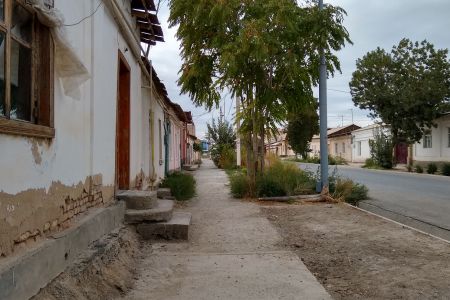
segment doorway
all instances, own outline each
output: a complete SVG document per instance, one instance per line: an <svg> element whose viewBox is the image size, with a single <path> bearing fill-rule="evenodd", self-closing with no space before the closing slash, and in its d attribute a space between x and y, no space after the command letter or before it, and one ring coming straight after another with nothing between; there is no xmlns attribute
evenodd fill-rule
<svg viewBox="0 0 450 300"><path fill-rule="evenodd" d="M118 61L118 72L117 111L116 134L116 181L118 189L125 190L129 189L130 179L130 68L121 52L119 52Z"/></svg>

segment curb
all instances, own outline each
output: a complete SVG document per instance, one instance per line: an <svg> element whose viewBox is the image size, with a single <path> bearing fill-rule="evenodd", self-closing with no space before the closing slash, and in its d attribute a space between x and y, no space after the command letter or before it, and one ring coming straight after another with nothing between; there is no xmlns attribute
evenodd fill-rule
<svg viewBox="0 0 450 300"><path fill-rule="evenodd" d="M383 216L355 206L351 205L347 203L343 203L349 207L354 209L365 213L382 219L400 226L414 231L425 235L439 240L448 244L450 244L450 241L432 234L426 232L416 228L410 226L399 222L388 218Z"/></svg>

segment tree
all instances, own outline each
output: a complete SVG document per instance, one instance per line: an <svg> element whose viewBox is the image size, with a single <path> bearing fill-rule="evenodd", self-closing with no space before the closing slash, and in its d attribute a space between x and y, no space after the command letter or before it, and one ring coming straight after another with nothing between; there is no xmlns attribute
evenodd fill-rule
<svg viewBox="0 0 450 300"><path fill-rule="evenodd" d="M219 145L228 144L234 148L236 141L236 135L231 124L227 121L221 121L220 118L217 122L213 119L211 124L207 123L207 139L213 144Z"/></svg>
<svg viewBox="0 0 450 300"><path fill-rule="evenodd" d="M194 142L193 146L193 150L196 152L202 152L202 148L200 143L196 142Z"/></svg>
<svg viewBox="0 0 450 300"><path fill-rule="evenodd" d="M426 130L435 125L434 121L440 114L448 109L450 93L450 64L447 57L448 49L435 50L433 45L426 41L414 43L407 39L402 39L398 45L393 47L390 53L379 48L366 54L362 59L358 59L356 64L357 69L353 74L350 84L351 93L354 104L360 108L370 110L370 116L374 118L380 118L383 122L391 127L393 148L400 142L412 143L420 140Z"/></svg>
<svg viewBox="0 0 450 300"><path fill-rule="evenodd" d="M302 155L303 158L306 158L308 152L310 152L310 142L314 134L319 134L319 117L317 113L317 104L313 107L307 108L300 112L291 115L288 121L287 132L287 139L294 152L298 154Z"/></svg>
<svg viewBox="0 0 450 300"><path fill-rule="evenodd" d="M236 135L230 123L226 121L217 120L219 121L217 122L213 119L211 124L207 124L207 137L210 141L212 145L210 150L211 158L216 166L220 168L228 168L234 166L234 152L236 140Z"/></svg>
<svg viewBox="0 0 450 300"><path fill-rule="evenodd" d="M393 166L393 152L392 150L393 148L391 135L386 133L386 129L382 126L381 126L374 129L374 140L369 140L370 153L372 161L379 167L387 169L391 169Z"/></svg>
<svg viewBox="0 0 450 300"><path fill-rule="evenodd" d="M229 0L225 1L209 0L170 0L170 14L169 21L171 26L178 26L177 36L181 43L181 54L183 61L178 82L182 93L189 94L195 104L204 106L208 109L218 105L221 91L229 90L233 96L241 97L240 131L246 149L247 171L252 186L256 181L256 174L264 169L264 137L268 131L274 132L279 124L285 121L289 112L297 111L313 101L312 86L318 84L320 55L320 49L324 49L329 75L340 68L339 60L334 53L342 48L346 42L350 42L347 30L342 25L345 11L338 7L328 5L321 11L310 1L305 1L300 5L294 0Z"/></svg>

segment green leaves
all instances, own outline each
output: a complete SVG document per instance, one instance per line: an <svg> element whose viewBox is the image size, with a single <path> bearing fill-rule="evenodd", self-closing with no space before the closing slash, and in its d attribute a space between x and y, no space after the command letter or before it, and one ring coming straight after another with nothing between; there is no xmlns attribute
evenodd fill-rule
<svg viewBox="0 0 450 300"><path fill-rule="evenodd" d="M307 154L310 150L309 148L309 144L314 134L319 134L319 117L316 110L317 110L318 103L316 102L314 106L309 107L305 108L301 111L291 114L288 122L287 131L287 139L292 148L294 152L299 154L306 158Z"/></svg>
<svg viewBox="0 0 450 300"><path fill-rule="evenodd" d="M434 120L443 112L447 111L450 97L450 64L447 57L448 50L435 50L433 45L426 41L418 42L413 42L407 39L402 39L397 46L392 47L391 54L380 48L368 53L361 59L357 60L357 69L353 74L350 86L353 102L360 108L370 110L373 118L378 117L391 126L395 145L399 141L413 142L421 140L424 130L434 125Z"/></svg>

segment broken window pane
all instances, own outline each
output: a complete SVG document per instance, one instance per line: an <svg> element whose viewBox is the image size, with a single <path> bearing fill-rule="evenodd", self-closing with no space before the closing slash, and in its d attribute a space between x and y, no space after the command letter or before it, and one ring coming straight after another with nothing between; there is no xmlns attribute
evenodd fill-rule
<svg viewBox="0 0 450 300"><path fill-rule="evenodd" d="M12 38L11 47L11 106L10 117L13 119L17 119L31 121L31 96L32 62L32 50L22 45L13 39Z"/></svg>
<svg viewBox="0 0 450 300"><path fill-rule="evenodd" d="M32 14L21 5L14 1L12 12L12 16L11 33L16 37L31 44L32 34L32 24L33 18Z"/></svg>
<svg viewBox="0 0 450 300"><path fill-rule="evenodd" d="M5 59L5 35L4 33L0 31L0 115L4 115L6 114L5 109Z"/></svg>

